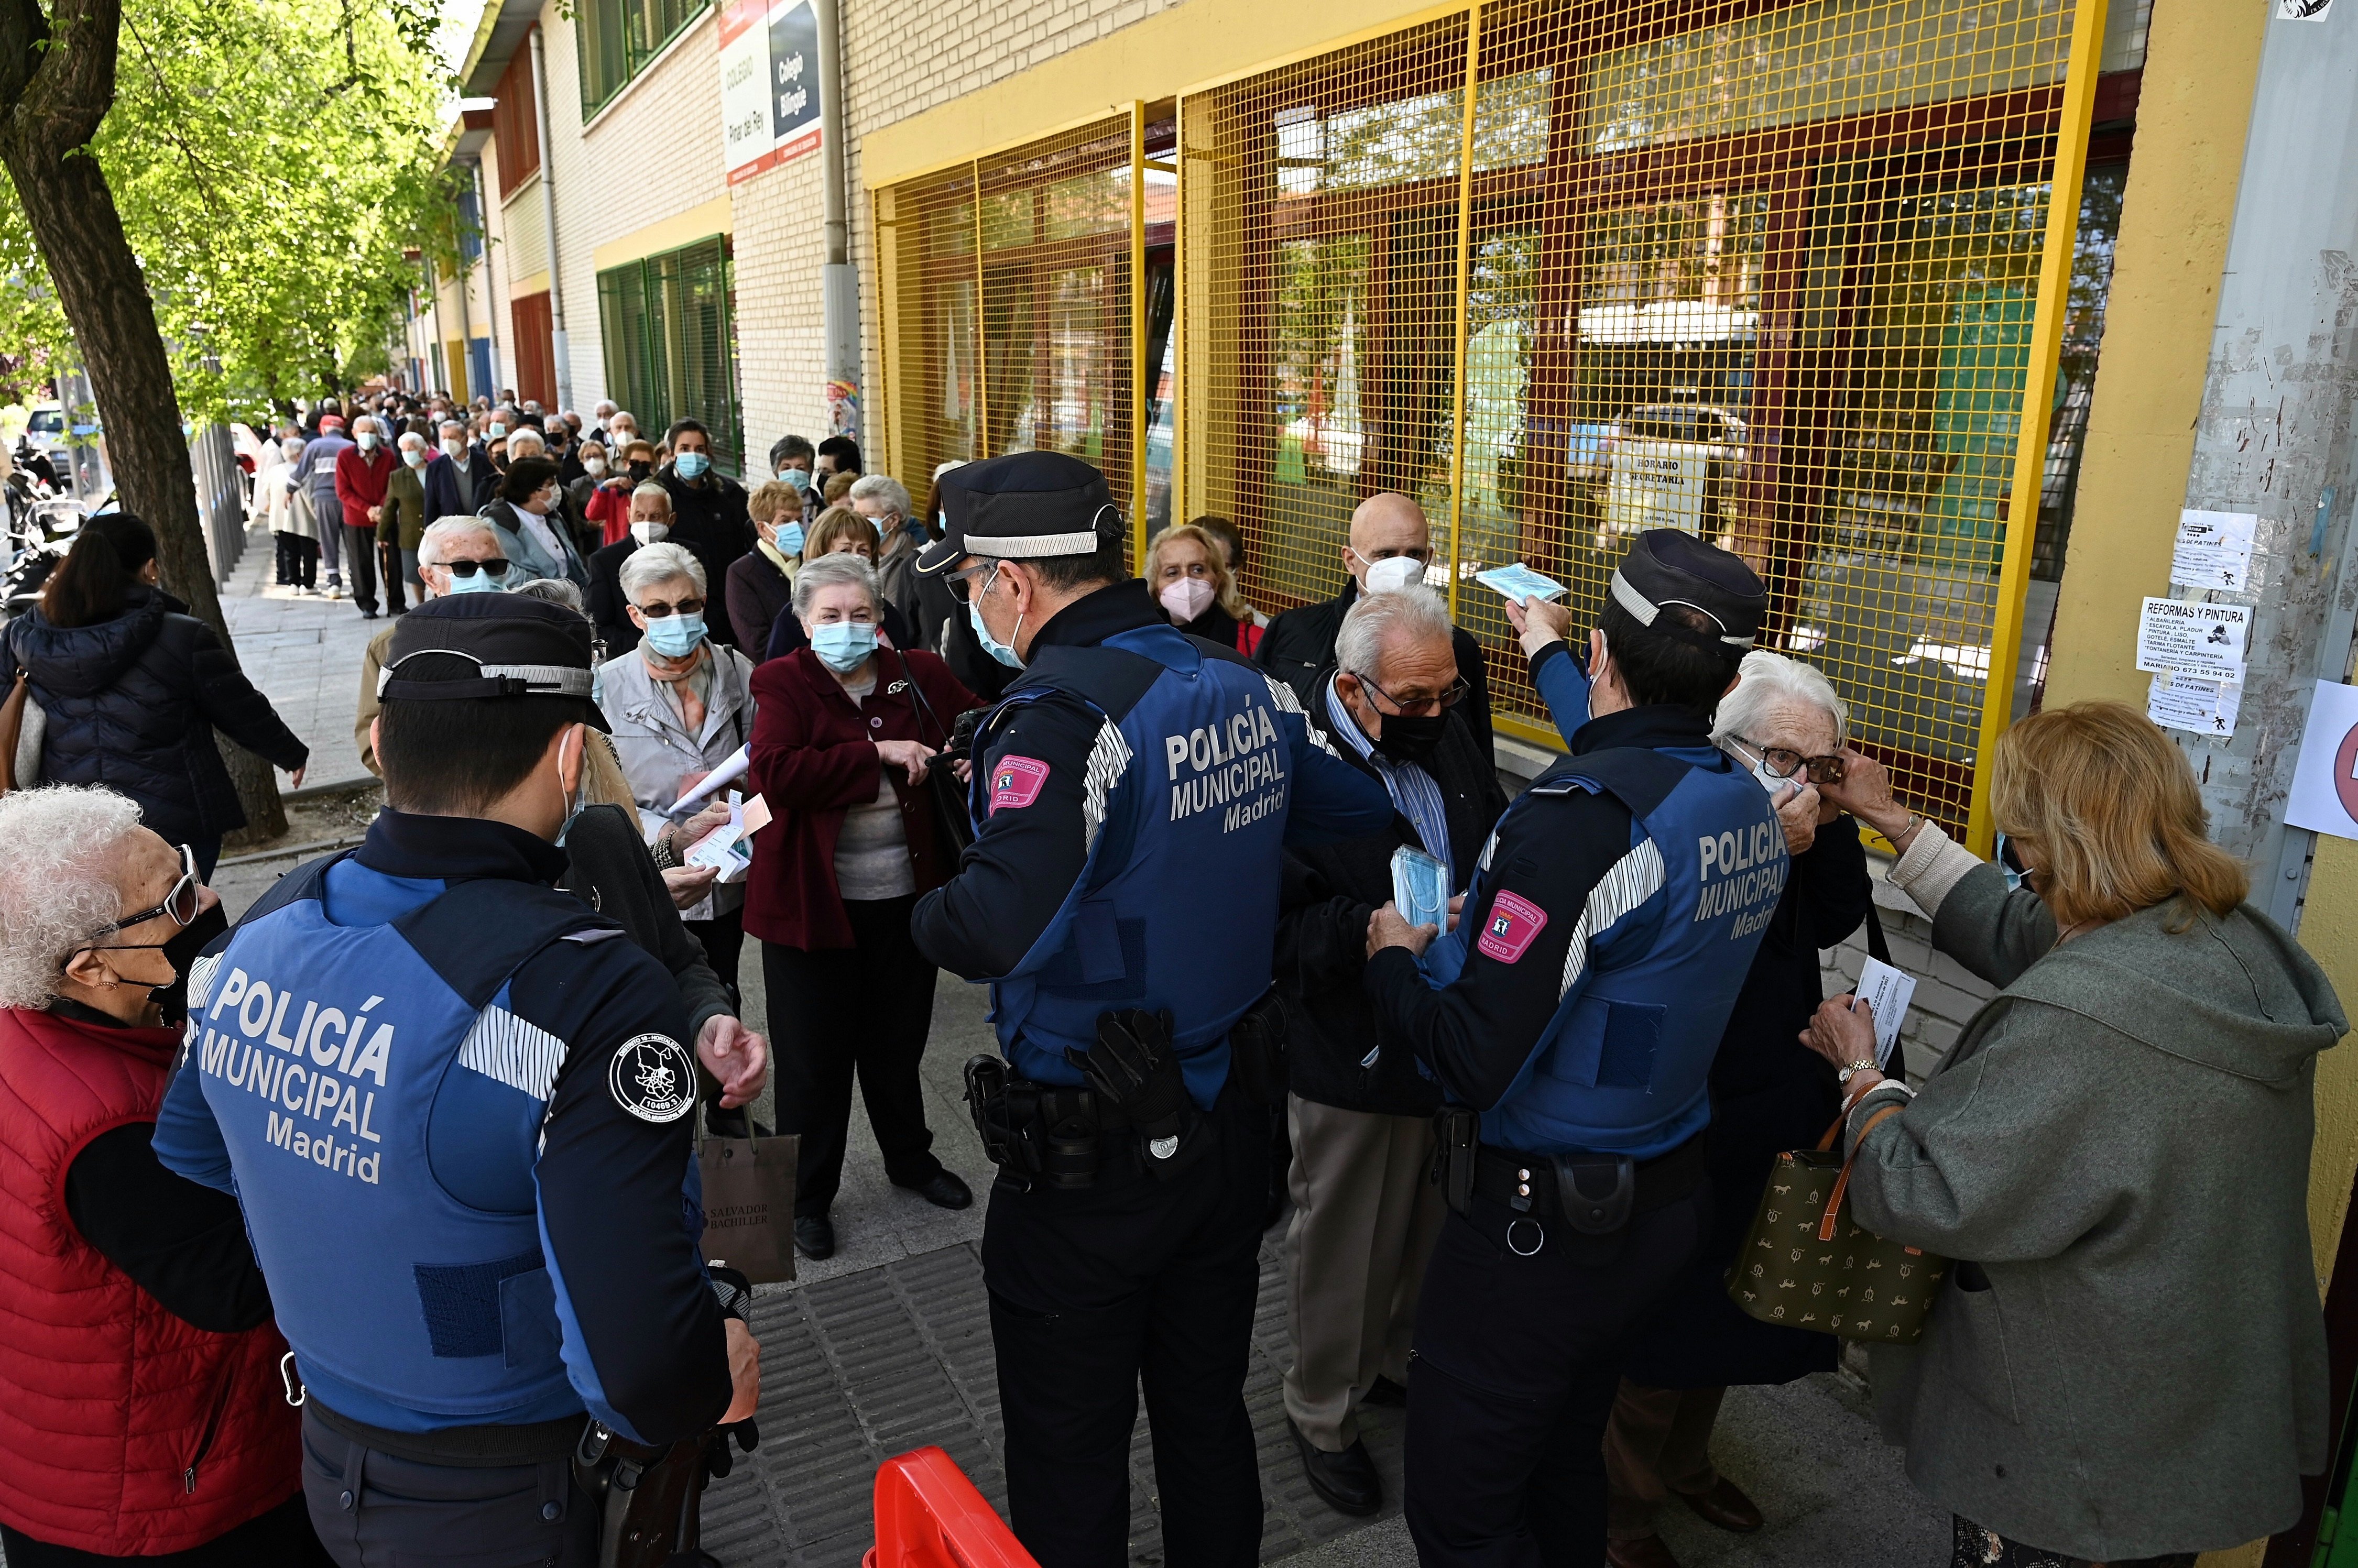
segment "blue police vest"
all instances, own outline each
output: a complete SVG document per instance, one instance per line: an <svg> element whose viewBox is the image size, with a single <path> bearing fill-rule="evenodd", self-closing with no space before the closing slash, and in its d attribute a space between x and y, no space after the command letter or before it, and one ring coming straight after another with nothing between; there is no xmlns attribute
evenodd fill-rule
<svg viewBox="0 0 2358 1568"><path fill-rule="evenodd" d="M1784 886L1790 865L1782 831L1766 791L1720 756L1701 766L1660 751L1625 747L1563 760L1532 784L1526 801L1582 790L1612 795L1629 808L1644 838L1587 898L1570 962L1596 967L1584 977L1566 973L1567 999L1551 1020L1523 1075L1481 1121L1482 1141L1540 1153L1591 1152L1650 1158L1682 1144L1710 1121L1707 1078L1728 1018ZM1447 985L1462 967L1468 933L1464 928L1434 945L1426 965L1434 985ZM1633 914L1637 921L1598 957L1585 951L1586 935L1605 933ZM1482 908L1487 858L1466 905Z"/></svg>
<svg viewBox="0 0 2358 1568"><path fill-rule="evenodd" d="M992 982L992 1017L1002 1049L1022 1077L1075 1086L1086 1081L1063 1053L1093 1045L1099 1014L1125 1007L1170 1011L1189 1094L1209 1109L1228 1076L1229 1029L1270 987L1282 843L1292 796L1292 754L1269 680L1257 667L1211 655L1174 628L1150 625L1113 635L1094 649L1064 649L1055 676L1010 693L976 740L979 756L1005 716L1056 690L1077 696L1106 719L1087 762L1085 810L1089 840L1087 865L1055 917L1013 970ZM973 815L982 822L1011 760L1003 755L973 780Z"/></svg>
<svg viewBox="0 0 2358 1568"><path fill-rule="evenodd" d="M508 979L533 955L565 935L609 926L569 894L506 880L460 881L389 924L338 926L320 903L328 861L289 875L295 886L238 928L221 955L192 977L188 1054L237 1173L238 1195L277 1318L308 1386L339 1413L395 1430L557 1419L584 1409L563 1367L554 1282L546 1266L529 1173L564 1044L505 1011ZM427 1125L443 1096L465 1099L471 1141L518 1152L517 1207L490 1213L459 1203L437 1181L428 1150Z"/></svg>

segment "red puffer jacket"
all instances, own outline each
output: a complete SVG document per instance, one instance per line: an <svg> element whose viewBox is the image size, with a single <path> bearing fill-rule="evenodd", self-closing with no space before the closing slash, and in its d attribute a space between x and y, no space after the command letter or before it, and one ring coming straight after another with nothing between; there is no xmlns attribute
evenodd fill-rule
<svg viewBox="0 0 2358 1568"><path fill-rule="evenodd" d="M285 1501L300 1488L297 1413L286 1404L276 1365L286 1345L273 1325L233 1336L203 1331L172 1314L82 1238L66 1211L66 1173L75 1155L103 1131L156 1119L180 1040L178 1031L89 1026L34 1010L0 1009L0 1519L36 1540L109 1556L148 1556L196 1548Z"/></svg>

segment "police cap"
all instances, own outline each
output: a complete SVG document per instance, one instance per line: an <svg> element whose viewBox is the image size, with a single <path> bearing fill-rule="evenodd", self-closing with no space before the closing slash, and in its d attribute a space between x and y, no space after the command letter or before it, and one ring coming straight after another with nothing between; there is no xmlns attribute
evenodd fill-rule
<svg viewBox="0 0 2358 1568"><path fill-rule="evenodd" d="M968 556L1011 558L1035 558L1090 555L1105 541L1120 537L1122 523L1102 472L1083 460L1053 451L1027 451L962 465L940 476L939 489L946 535L922 552L915 565L920 575L937 575Z"/></svg>
<svg viewBox="0 0 2358 1568"><path fill-rule="evenodd" d="M1611 597L1639 623L1679 641L1716 652L1734 662L1751 650L1766 617L1767 591L1758 576L1742 558L1679 529L1659 528L1641 532L1610 578ZM1676 620L1657 620L1661 607L1675 604L1699 612L1716 624L1716 631L1682 625Z"/></svg>
<svg viewBox="0 0 2358 1568"><path fill-rule="evenodd" d="M376 689L381 701L516 698L571 700L582 719L603 731L611 729L592 699L592 634L590 623L579 612L544 600L501 592L432 598L398 619ZM445 678L404 676L403 666L420 654L449 654L475 665L476 675Z"/></svg>

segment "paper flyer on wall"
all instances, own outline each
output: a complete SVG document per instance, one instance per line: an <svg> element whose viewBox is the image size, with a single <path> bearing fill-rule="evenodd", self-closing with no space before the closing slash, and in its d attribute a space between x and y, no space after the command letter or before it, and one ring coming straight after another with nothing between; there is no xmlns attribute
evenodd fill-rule
<svg viewBox="0 0 2358 1568"><path fill-rule="evenodd" d="M2257 514L2184 509L2174 544L2171 583L2189 589L2247 591L2259 518Z"/></svg>
<svg viewBox="0 0 2358 1568"><path fill-rule="evenodd" d="M2231 739L2235 731L2243 684L2211 680L2193 676L2163 674L2154 676L2149 688L2147 715L2156 724L2220 739Z"/></svg>
<svg viewBox="0 0 2358 1568"><path fill-rule="evenodd" d="M2183 674L2217 681L2241 682L2253 608L2246 605L2192 602L2148 596L2142 600L2137 636L2136 668L2147 673Z"/></svg>

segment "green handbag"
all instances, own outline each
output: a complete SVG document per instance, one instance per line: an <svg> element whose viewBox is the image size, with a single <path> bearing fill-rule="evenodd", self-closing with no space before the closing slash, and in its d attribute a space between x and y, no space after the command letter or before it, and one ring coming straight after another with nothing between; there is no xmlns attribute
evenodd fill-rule
<svg viewBox="0 0 2358 1568"><path fill-rule="evenodd" d="M1843 1123L1839 1118L1815 1149L1789 1151L1778 1156L1761 1203L1728 1276L1729 1295L1739 1310L1761 1321L1869 1343L1904 1345L1919 1340L1949 1260L1875 1235L1841 1212L1851 1167L1835 1151ZM1896 1105L1879 1108L1866 1125L1852 1155L1877 1124L1903 1108Z"/></svg>

